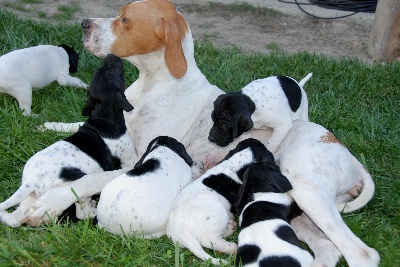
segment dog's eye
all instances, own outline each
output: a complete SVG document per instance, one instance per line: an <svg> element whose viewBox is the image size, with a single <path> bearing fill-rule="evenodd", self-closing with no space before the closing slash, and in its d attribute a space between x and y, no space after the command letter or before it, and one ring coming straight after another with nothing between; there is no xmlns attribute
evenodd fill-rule
<svg viewBox="0 0 400 267"><path fill-rule="evenodd" d="M126 17L121 17L121 21L122 23L126 23L127 21Z"/></svg>

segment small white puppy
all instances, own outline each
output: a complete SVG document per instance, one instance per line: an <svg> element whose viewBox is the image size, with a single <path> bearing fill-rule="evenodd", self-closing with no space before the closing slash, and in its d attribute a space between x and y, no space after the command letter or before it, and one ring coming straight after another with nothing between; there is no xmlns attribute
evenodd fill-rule
<svg viewBox="0 0 400 267"><path fill-rule="evenodd" d="M183 189L176 199L169 217L166 230L167 235L175 242L179 242L179 245L187 248L195 255L205 261L210 259L212 263L217 265L221 262L225 261L212 257L203 250L202 246L216 250L224 253L231 254L235 253L237 246L235 243L227 241L223 239L233 233L235 226L233 215L230 210L237 197L238 192L244 171L249 164L257 162L261 162L273 160L273 156L260 141L253 139L246 139L238 144L236 148L230 151L224 159L217 165Z"/></svg>
<svg viewBox="0 0 400 267"><path fill-rule="evenodd" d="M135 168L116 178L107 184L102 190L97 208L97 214L98 226L114 234L133 234L145 238L156 238L164 235L169 214L175 199L182 188L193 181L193 177L191 167L193 164L192 160L181 143L170 137L165 136L161 136L156 138L149 144L146 152L135 166Z"/></svg>
<svg viewBox="0 0 400 267"><path fill-rule="evenodd" d="M243 182L238 194L238 199L235 205L236 210L239 215L240 232L238 239L238 248L236 256L236 266L286 266L309 267L313 261L313 258L309 252L303 249L294 231L289 224L295 205L298 210L291 197L286 193L293 188L287 178L281 174L278 166L272 162L268 164L262 163L252 164L246 171L244 175Z"/></svg>
<svg viewBox="0 0 400 267"><path fill-rule="evenodd" d="M273 76L256 80L247 85L241 90L237 92L220 95L214 102L214 109L211 116L214 124L209 133L209 140L220 146L226 146L243 133L252 129L273 128L272 134L266 145L269 150L274 153L281 142L291 128L294 120L301 119L308 122L308 99L303 87L313 74L310 73L298 83L292 78L285 76Z"/></svg>
<svg viewBox="0 0 400 267"><path fill-rule="evenodd" d="M50 84L51 82L56 81L61 85L68 85L81 88L86 88L89 86L77 78L68 75L77 71L79 56L74 49L66 45L55 46L49 45L40 45L38 46L21 49L10 52L0 57L0 92L8 94L16 98L23 113L23 115L27 115L31 114L32 97L32 90L38 90Z"/></svg>

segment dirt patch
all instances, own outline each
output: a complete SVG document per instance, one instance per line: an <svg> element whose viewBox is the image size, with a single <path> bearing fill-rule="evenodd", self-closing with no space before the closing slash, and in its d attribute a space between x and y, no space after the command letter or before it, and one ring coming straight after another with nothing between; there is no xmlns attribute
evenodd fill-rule
<svg viewBox="0 0 400 267"><path fill-rule="evenodd" d="M248 5L227 5L214 3L194 4L187 4L183 1L175 1L179 11L184 15L189 24L195 39L210 41L219 47L235 46L251 52L257 52L268 53L272 51L282 51L290 53L305 51L318 54L324 54L330 57L356 57L366 61L371 61L367 49L367 45L372 24L372 20L354 19L319 20L303 14L299 15L287 14L261 8L253 8ZM60 21L70 23L79 23L83 18L104 17L114 17L118 15L119 10L122 6L131 2L130 0L91 0L87 1L71 0L22 0L18 1L12 0L0 0L1 8L14 11L22 17L27 17L37 20L44 20L52 22Z"/></svg>

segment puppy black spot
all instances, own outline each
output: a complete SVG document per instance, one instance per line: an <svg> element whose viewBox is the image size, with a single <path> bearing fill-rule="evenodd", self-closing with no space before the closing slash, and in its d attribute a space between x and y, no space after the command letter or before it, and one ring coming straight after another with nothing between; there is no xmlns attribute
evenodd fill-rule
<svg viewBox="0 0 400 267"><path fill-rule="evenodd" d="M254 245L250 245L246 244L246 245L238 247L237 253L236 256L236 266L243 266L256 262L261 252L261 250L258 246Z"/></svg>
<svg viewBox="0 0 400 267"><path fill-rule="evenodd" d="M286 216L288 208L284 205L269 202L265 201L258 201L247 206L242 215L241 230L255 223L262 221L270 220L275 219L281 219L287 222Z"/></svg>
<svg viewBox="0 0 400 267"><path fill-rule="evenodd" d="M158 169L160 168L160 163L158 160L154 159L149 159L142 164L137 166L133 169L129 171L126 173L127 175L132 177L136 176L140 176L144 174L154 172Z"/></svg>
<svg viewBox="0 0 400 267"><path fill-rule="evenodd" d="M211 188L223 196L232 204L236 200L238 191L240 187L240 184L236 182L226 175L224 174L219 174L217 175L211 175L203 180L203 184L208 187Z"/></svg>
<svg viewBox="0 0 400 267"><path fill-rule="evenodd" d="M292 228L287 225L283 225L276 229L275 232L276 236L283 240L290 243L291 244L299 247L302 248L296 235Z"/></svg>
<svg viewBox="0 0 400 267"><path fill-rule="evenodd" d="M61 169L60 175L60 179L67 182L68 181L73 181L78 179L87 174L81 170L81 169L73 167L65 167Z"/></svg>
<svg viewBox="0 0 400 267"><path fill-rule="evenodd" d="M275 256L271 257L267 257L260 261L259 266L262 267L272 267L270 266L277 267L301 267L301 264L295 259L291 257L287 256L283 256L279 257L278 256Z"/></svg>
<svg viewBox="0 0 400 267"><path fill-rule="evenodd" d="M93 130L87 127L80 127L78 131L73 135L64 139L64 141L71 143L96 161L98 162L104 171L109 171L114 170L120 168L120 164L112 154L102 138Z"/></svg>
<svg viewBox="0 0 400 267"><path fill-rule="evenodd" d="M277 76L277 77L286 96L288 100L290 108L294 112L298 111L297 110L300 106L302 97L302 93L300 88L298 84L295 81L288 77L284 76Z"/></svg>

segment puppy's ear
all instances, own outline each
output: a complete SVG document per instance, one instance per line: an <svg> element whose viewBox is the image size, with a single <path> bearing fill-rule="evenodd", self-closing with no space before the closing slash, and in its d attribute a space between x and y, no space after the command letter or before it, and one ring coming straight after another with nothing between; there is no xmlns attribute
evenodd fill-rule
<svg viewBox="0 0 400 267"><path fill-rule="evenodd" d="M117 107L122 109L127 112L132 111L134 108L129 102L126 98L123 92L118 91L116 94L115 98Z"/></svg>
<svg viewBox="0 0 400 267"><path fill-rule="evenodd" d="M282 174L277 172L269 172L268 177L270 184L278 190L278 192L283 193L287 192L293 189L292 185L291 184L287 178Z"/></svg>
<svg viewBox="0 0 400 267"><path fill-rule="evenodd" d="M82 110L82 116L90 116L93 110L94 110L95 104L92 99L92 97L88 94L86 102Z"/></svg>
<svg viewBox="0 0 400 267"><path fill-rule="evenodd" d="M251 113L245 112L241 114L236 114L236 115L233 121L233 137L235 138L239 137L242 133L249 131L254 125L252 120L251 117Z"/></svg>
<svg viewBox="0 0 400 267"><path fill-rule="evenodd" d="M187 70L187 62L183 52L182 43L182 38L183 34L179 31L182 23L185 23L183 17L179 13L176 20L168 20L162 19L162 21L164 36L163 40L166 47L164 55L164 58L169 71L170 71L171 75L178 79L182 78L185 74ZM183 19L183 22L181 20Z"/></svg>
<svg viewBox="0 0 400 267"><path fill-rule="evenodd" d="M237 214L241 214L242 211L246 203L245 204L245 200L249 197L249 194L246 189L247 185L249 172L249 168L247 168L244 173L243 178L243 182L239 189L237 198L234 204L233 203L233 207Z"/></svg>

